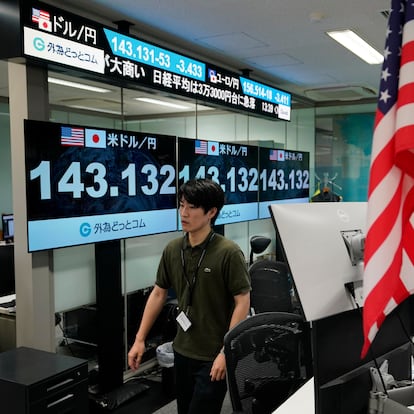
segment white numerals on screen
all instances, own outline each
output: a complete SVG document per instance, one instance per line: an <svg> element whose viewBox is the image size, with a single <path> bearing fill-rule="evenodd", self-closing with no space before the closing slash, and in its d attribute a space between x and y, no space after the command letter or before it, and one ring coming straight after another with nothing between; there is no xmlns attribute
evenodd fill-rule
<svg viewBox="0 0 414 414"><path fill-rule="evenodd" d="M82 194L84 190L84 185L81 181L81 177L80 164L79 162L72 162L65 172L61 178L58 183L58 192L63 193L72 193L74 199L81 198Z"/></svg>
<svg viewBox="0 0 414 414"><path fill-rule="evenodd" d="M274 191L293 190L295 189L300 190L309 188L309 170L291 170L287 176L283 169L273 169L269 172L267 169L263 169L260 174L261 188L262 191L272 190Z"/></svg>
<svg viewBox="0 0 414 414"><path fill-rule="evenodd" d="M47 200L51 199L51 193L50 170L50 161L42 161L36 168L30 171L30 180L34 180L38 178L40 179L40 196L41 200Z"/></svg>
<svg viewBox="0 0 414 414"><path fill-rule="evenodd" d="M119 189L123 180L126 184L126 190L127 196L134 197L140 190L144 195L167 194L175 194L175 168L171 165L164 165L159 168L155 165L151 164L144 164L139 172L145 176L143 184L138 188L137 183L136 165L131 163L121 172L119 181L114 183L108 183L107 170L104 164L97 162L92 162L87 165L83 172L81 163L73 161L69 165L59 178L57 184L57 193L63 193L70 194L73 199L81 199L84 193L93 198L100 198L109 194L112 198L119 195ZM39 180L40 194L40 200L50 200L52 197L52 186L50 161L41 161L38 166L30 171L30 181Z"/></svg>
<svg viewBox="0 0 414 414"><path fill-rule="evenodd" d="M106 173L106 169L104 165L99 163L95 162L88 165L85 171L93 175L94 185L89 187L86 187L86 191L88 195L94 198L100 198L106 194L108 188L108 184L105 178Z"/></svg>

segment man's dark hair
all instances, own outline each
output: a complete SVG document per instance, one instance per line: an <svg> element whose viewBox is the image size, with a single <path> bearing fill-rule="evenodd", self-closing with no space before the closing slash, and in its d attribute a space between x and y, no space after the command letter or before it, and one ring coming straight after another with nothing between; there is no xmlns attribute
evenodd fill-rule
<svg viewBox="0 0 414 414"><path fill-rule="evenodd" d="M212 218L211 223L213 226L218 215L224 204L224 193L220 185L211 179L191 179L186 182L179 188L178 195L178 203L184 198L189 203L197 207L201 207L206 214L211 208L216 207L217 211L216 215Z"/></svg>

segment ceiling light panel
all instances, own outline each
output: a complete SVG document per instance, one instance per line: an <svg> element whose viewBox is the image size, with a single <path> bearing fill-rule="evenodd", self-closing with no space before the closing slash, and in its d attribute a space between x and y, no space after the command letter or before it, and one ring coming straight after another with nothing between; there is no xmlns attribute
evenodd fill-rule
<svg viewBox="0 0 414 414"><path fill-rule="evenodd" d="M381 64L383 61L383 55L381 54L375 49L354 32L348 29L344 30L330 31L325 33L329 36L336 41L356 55L369 64Z"/></svg>
<svg viewBox="0 0 414 414"><path fill-rule="evenodd" d="M69 81L61 79L50 77L49 76L48 81L49 83L74 88L101 93L107 93L111 92L111 90L81 83Z"/></svg>
<svg viewBox="0 0 414 414"><path fill-rule="evenodd" d="M176 104L164 101L151 98L134 98L138 101L149 103L157 105L165 106L178 109L189 109L189 107L187 106Z"/></svg>

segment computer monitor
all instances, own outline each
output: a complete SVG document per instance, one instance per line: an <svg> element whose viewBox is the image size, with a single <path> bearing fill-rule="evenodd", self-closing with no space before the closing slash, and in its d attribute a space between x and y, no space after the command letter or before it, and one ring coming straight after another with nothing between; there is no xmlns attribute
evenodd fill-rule
<svg viewBox="0 0 414 414"><path fill-rule="evenodd" d="M12 214L2 214L2 219L3 237L4 241L9 242L13 242L14 240L14 215Z"/></svg>
<svg viewBox="0 0 414 414"><path fill-rule="evenodd" d="M363 264L361 258L364 256L356 254L355 248L358 244L362 247L362 242L366 229L366 202L333 202L324 203L271 204L270 209L276 231L276 236L283 261L287 262L305 317L309 322L355 308L355 304L345 288L345 283L361 283Z"/></svg>
<svg viewBox="0 0 414 414"><path fill-rule="evenodd" d="M0 297L10 295L15 293L15 282L14 259L14 244L7 244L5 245L0 245Z"/></svg>
<svg viewBox="0 0 414 414"><path fill-rule="evenodd" d="M372 353L362 360L360 356L363 342L362 313L346 288L347 283L362 284L363 272L363 254L367 204L363 202L333 202L326 203L291 204L287 205L275 204L270 207L282 258L288 265L302 309L307 320L312 322L312 344L316 414L366 414L369 395L372 385L370 368L387 359L390 372L397 380L408 380L411 376L411 343L409 337L412 333L411 321L412 307L411 297L387 317L371 346Z"/></svg>
<svg viewBox="0 0 414 414"><path fill-rule="evenodd" d="M371 369L381 365L386 359L388 363L388 373L397 381L409 381L411 377L411 366L412 346L407 333L411 332L411 324L412 304L410 299L403 303L386 318L371 346L371 352L362 360L360 356L363 342L362 319L360 310L348 311L315 321L312 325L312 343L315 393L315 414L366 414L368 410L369 393L374 387L371 375Z"/></svg>

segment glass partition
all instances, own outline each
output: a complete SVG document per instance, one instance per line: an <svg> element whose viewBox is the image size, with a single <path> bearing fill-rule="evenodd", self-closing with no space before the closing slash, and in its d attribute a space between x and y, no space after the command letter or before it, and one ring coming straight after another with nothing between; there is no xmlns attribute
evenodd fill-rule
<svg viewBox="0 0 414 414"><path fill-rule="evenodd" d="M368 184L371 150L376 104L357 105L336 107L318 108L315 123L316 128L315 139L315 186L311 192L311 197L323 193L339 196L342 201L366 201Z"/></svg>

